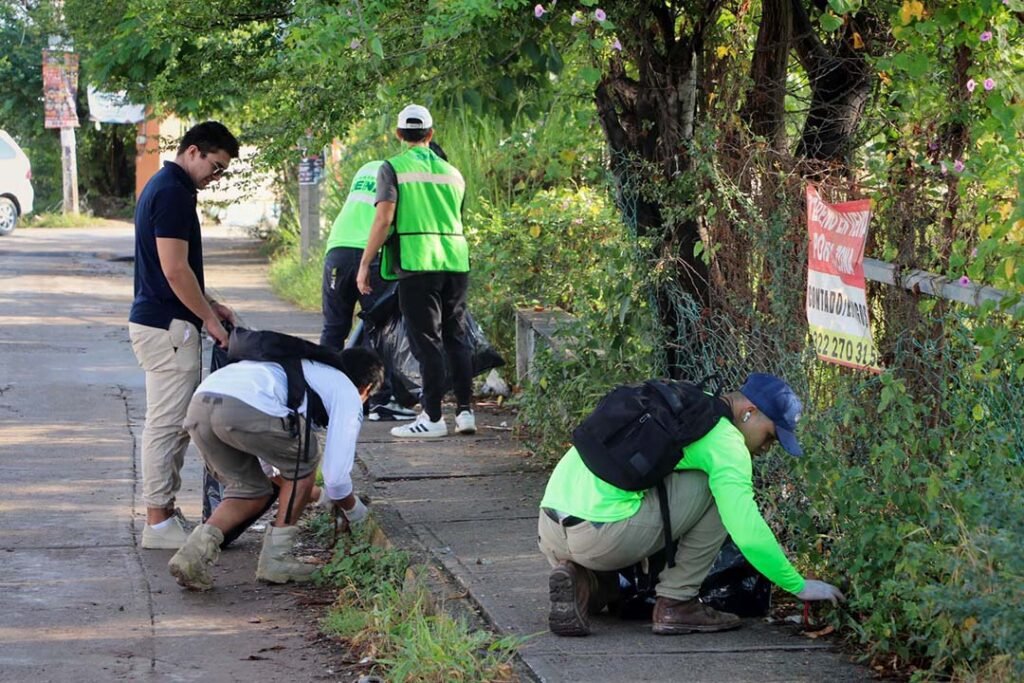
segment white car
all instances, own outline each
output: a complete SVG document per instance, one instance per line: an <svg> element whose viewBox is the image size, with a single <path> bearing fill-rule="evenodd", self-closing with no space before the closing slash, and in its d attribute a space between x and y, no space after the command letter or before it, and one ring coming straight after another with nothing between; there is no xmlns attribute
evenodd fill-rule
<svg viewBox="0 0 1024 683"><path fill-rule="evenodd" d="M4 131L0 129L0 236L8 235L14 230L21 215L28 214L33 210L34 192L31 183L31 166L28 158L14 140Z"/></svg>

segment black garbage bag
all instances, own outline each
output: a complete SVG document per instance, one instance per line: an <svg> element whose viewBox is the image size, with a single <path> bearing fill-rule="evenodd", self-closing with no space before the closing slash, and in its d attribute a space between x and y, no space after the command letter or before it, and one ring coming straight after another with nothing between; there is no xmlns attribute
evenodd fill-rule
<svg viewBox="0 0 1024 683"><path fill-rule="evenodd" d="M701 586L699 594L701 600L716 610L732 613L742 617L762 617L769 613L771 602L771 583L748 562L731 538L727 538ZM620 596L619 616L628 619L650 619L656 598L655 590L658 574L665 568L664 553L660 551L648 559L646 572L641 562L619 572Z"/></svg>
<svg viewBox="0 0 1024 683"><path fill-rule="evenodd" d="M221 502L223 495L223 486L215 477L212 471L204 465L202 492L202 522L206 523L216 507ZM211 373L230 363L226 350L214 342L211 349L211 356L209 369ZM230 328L230 323L225 322L225 329Z"/></svg>
<svg viewBox="0 0 1024 683"><path fill-rule="evenodd" d="M365 324L354 343L366 345L377 352L391 371L392 392L399 403L406 406L414 405L419 399L422 383L418 362L413 355L407 338L405 322L399 310L397 287L391 287L386 293L381 295L370 309L359 314ZM468 311L466 321L473 348L473 375L477 376L504 365L505 361L487 340L480 326ZM357 335L357 331L353 331L350 340ZM448 379L446 390L452 388Z"/></svg>

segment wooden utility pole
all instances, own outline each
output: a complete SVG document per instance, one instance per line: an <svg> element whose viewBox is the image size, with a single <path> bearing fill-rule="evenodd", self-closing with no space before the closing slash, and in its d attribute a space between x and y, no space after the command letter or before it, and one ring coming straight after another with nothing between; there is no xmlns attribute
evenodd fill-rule
<svg viewBox="0 0 1024 683"><path fill-rule="evenodd" d="M49 37L49 49L43 51L43 83L45 110L45 128L60 128L60 136L63 183L63 213L79 214L76 137L75 129L79 124L76 108L78 77L78 56L73 53L70 43L60 36L54 35Z"/></svg>
<svg viewBox="0 0 1024 683"><path fill-rule="evenodd" d="M79 214L79 199L77 165L76 135L74 127L61 127L60 132L60 137L62 153L63 203L63 213Z"/></svg>

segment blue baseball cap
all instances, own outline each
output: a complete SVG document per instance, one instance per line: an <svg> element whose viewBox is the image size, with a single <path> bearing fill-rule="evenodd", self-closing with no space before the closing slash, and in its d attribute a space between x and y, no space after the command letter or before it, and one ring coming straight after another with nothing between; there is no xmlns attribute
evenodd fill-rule
<svg viewBox="0 0 1024 683"><path fill-rule="evenodd" d="M803 452L795 436L795 430L802 411L802 403L791 387L783 380L773 375L762 373L751 373L739 391L767 417L774 423L777 439L784 449L793 456L801 456Z"/></svg>

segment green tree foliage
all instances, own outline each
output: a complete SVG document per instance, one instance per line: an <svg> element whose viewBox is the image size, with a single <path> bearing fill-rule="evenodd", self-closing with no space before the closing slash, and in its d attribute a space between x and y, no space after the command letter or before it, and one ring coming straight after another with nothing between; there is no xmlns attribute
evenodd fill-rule
<svg viewBox="0 0 1024 683"><path fill-rule="evenodd" d="M0 93L0 126L9 132L24 149L32 165L37 212L58 210L63 198L61 154L58 130L44 128L44 113L41 57L51 35L61 36L64 29L53 13L52 2L30 2L18 3L2 0L0 4L0 83L5 84ZM131 126L106 126L99 130L93 129L88 122L85 87L92 77L85 66L79 76L78 114L83 126L77 132L80 199L84 205L106 215L123 213L132 202L134 190L134 154L135 128Z"/></svg>

